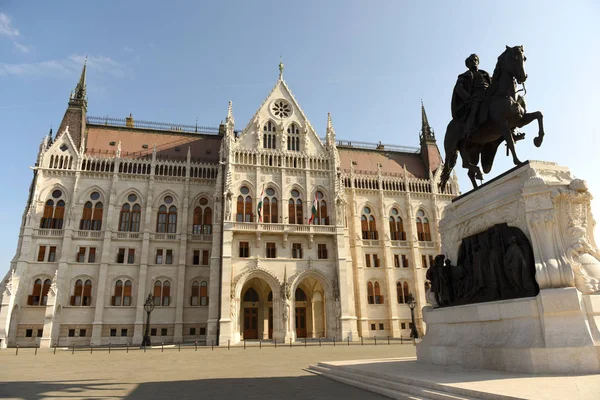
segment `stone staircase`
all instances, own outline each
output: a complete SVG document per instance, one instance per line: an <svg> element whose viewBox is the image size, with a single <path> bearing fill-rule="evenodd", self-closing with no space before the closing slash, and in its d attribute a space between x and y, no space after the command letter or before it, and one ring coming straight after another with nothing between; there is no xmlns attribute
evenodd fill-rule
<svg viewBox="0 0 600 400"><path fill-rule="evenodd" d="M394 399L403 400L409 399L414 400L467 400L474 399L497 400L515 400L519 398L483 392L441 384L426 380L388 375L384 373L365 371L354 367L337 365L325 362L321 362L316 365L311 365L306 371L319 375L356 387Z"/></svg>

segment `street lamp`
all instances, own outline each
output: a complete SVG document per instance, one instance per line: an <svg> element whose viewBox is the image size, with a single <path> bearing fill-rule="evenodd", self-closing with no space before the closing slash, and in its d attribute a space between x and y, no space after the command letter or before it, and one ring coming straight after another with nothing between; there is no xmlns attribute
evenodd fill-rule
<svg viewBox="0 0 600 400"><path fill-rule="evenodd" d="M406 301L411 311L412 327L411 331L413 339L417 339L418 337L418 332L416 328L414 312L414 310L417 304L414 299L412 295L409 295Z"/></svg>
<svg viewBox="0 0 600 400"><path fill-rule="evenodd" d="M152 294L150 293L147 298L144 305L144 310L145 310L147 314L147 318L146 323L145 332L141 346L141 347L150 346L151 346L150 333L149 335L150 323L150 316L151 312L155 309L154 300Z"/></svg>

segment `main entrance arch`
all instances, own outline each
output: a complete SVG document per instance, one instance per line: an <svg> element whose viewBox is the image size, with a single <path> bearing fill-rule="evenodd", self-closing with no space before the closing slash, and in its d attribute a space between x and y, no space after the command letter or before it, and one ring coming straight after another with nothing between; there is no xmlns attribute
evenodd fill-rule
<svg viewBox="0 0 600 400"><path fill-rule="evenodd" d="M293 309L294 313L292 321L294 323L293 332L296 338L310 338L331 337L335 336L336 328L334 307L336 302L331 301L331 288L325 276L315 271L305 271L298 276L293 282Z"/></svg>

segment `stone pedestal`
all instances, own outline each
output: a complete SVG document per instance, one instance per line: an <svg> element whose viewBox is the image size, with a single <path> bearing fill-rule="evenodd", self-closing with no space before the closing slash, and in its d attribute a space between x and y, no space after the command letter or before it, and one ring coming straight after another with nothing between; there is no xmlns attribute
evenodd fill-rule
<svg viewBox="0 0 600 400"><path fill-rule="evenodd" d="M593 221L590 209L591 196L584 181L573 179L568 169L549 162L532 161L502 175L476 190L458 198L446 209L440 227L443 249L448 258L456 261L461 240L501 223L522 229L532 245L535 262L535 278L541 290L536 297L497 301L436 309L424 307L423 318L427 325L426 335L417 347L417 355L419 362L475 368L534 373L600 373L600 255L593 237Z"/></svg>

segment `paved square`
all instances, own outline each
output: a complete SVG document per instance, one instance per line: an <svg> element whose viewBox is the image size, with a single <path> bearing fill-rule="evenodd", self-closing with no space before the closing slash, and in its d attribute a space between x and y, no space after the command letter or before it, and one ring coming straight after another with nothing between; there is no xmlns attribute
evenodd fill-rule
<svg viewBox="0 0 600 400"><path fill-rule="evenodd" d="M58 350L54 356L50 349L41 349L34 356L34 349L21 349L16 357L14 348L0 350L0 399L40 399L184 399L191 398L214 399L357 399L376 400L384 397L342 384L304 371L310 364L325 361L415 356L415 350L411 344L399 345L351 345L323 346L265 347L258 349L258 343L252 343L245 351L243 347L221 348L199 347L196 352L193 347L182 348L180 352L175 348L166 348L162 353L160 347L144 352L134 348L127 353L124 349L112 350L110 355L106 349L90 351L78 350L72 355L70 350Z"/></svg>

